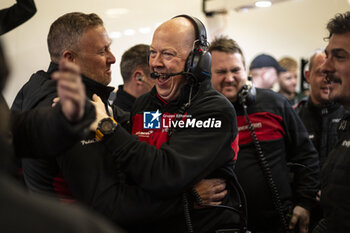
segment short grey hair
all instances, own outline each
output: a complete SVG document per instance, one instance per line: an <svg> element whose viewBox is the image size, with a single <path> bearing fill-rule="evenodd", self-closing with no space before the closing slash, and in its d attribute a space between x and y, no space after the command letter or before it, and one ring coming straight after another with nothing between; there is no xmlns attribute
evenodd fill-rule
<svg viewBox="0 0 350 233"><path fill-rule="evenodd" d="M101 25L103 26L103 21L98 15L93 13L89 14L78 12L71 12L73 13L68 13L60 17L52 23L49 32L47 39L48 47L51 59L54 62L58 62L62 55L65 50L77 48L77 45L85 30L89 28L94 27Z"/></svg>

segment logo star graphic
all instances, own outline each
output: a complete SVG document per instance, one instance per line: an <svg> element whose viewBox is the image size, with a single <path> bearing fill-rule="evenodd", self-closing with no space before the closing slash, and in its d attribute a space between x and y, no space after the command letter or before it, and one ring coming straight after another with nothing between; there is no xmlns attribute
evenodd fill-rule
<svg viewBox="0 0 350 233"><path fill-rule="evenodd" d="M160 114L158 109L156 112L151 114L153 117L151 121L152 123L156 118L157 120L160 115L161 117L161 112Z"/></svg>

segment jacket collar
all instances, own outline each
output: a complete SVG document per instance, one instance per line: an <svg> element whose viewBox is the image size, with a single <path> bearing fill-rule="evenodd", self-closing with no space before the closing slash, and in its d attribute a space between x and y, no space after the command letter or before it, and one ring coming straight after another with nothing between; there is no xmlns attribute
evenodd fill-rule
<svg viewBox="0 0 350 233"><path fill-rule="evenodd" d="M86 89L86 96L90 99L92 99L93 94L97 94L101 99L105 104L106 102L107 104L110 93L115 89L112 87L106 86L95 81L83 75L82 76L82 80L85 85Z"/></svg>
<svg viewBox="0 0 350 233"><path fill-rule="evenodd" d="M50 64L48 68L47 73L51 74L52 73L58 70L59 68L58 64L53 62L50 62Z"/></svg>
<svg viewBox="0 0 350 233"><path fill-rule="evenodd" d="M321 105L315 105L312 101L310 96L309 96L307 101L309 106L312 111L315 111L323 115L331 113L337 110L340 106L339 104L332 102L327 104Z"/></svg>
<svg viewBox="0 0 350 233"><path fill-rule="evenodd" d="M118 87L117 96L122 96L123 100L128 101L128 105L132 105L135 102L136 98L128 93L129 92L124 91L124 85L119 85Z"/></svg>

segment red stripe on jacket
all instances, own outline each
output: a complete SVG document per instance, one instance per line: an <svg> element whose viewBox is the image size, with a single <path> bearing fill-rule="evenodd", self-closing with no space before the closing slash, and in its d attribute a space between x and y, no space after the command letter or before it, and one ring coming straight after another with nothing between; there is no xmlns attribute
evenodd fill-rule
<svg viewBox="0 0 350 233"><path fill-rule="evenodd" d="M54 190L60 201L64 203L74 203L75 201L75 200L68 186L68 185L64 179L62 173L60 172L54 177L53 182L53 184Z"/></svg>
<svg viewBox="0 0 350 233"><path fill-rule="evenodd" d="M253 125L255 130L255 132L259 141L264 141L280 139L285 135L285 131L282 125L282 117L268 112L261 112L257 113L249 114L249 118ZM244 115L242 116L237 116L237 122L239 134L239 145L247 144L252 142L252 139Z"/></svg>

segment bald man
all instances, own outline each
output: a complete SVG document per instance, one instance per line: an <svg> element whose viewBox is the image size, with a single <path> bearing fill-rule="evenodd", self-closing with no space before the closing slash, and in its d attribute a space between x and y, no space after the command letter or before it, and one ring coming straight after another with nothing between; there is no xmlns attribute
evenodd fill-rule
<svg viewBox="0 0 350 233"><path fill-rule="evenodd" d="M322 50L316 50L309 59L309 64L305 72L306 81L310 84L310 96L299 102L295 109L303 122L309 133L309 136L318 152L319 152L320 165L321 169L328 155L336 144L338 138L337 133L338 124L345 112L344 108L339 104L334 102L329 99L329 86L326 80L326 76L322 71L322 66L326 59L326 53Z"/></svg>
<svg viewBox="0 0 350 233"><path fill-rule="evenodd" d="M96 132L118 162L128 178L148 192L160 197L178 196L182 197L182 204L177 205L182 211L160 221L150 222L151 232L216 232L225 229L229 232L239 232L244 229L244 198L233 171L238 150L237 143L237 128L235 111L230 102L211 87L210 79L211 55L205 52L207 48L206 33L204 25L197 19L186 15L182 15L173 18L160 25L155 31L150 48L149 64L152 73L152 77L156 79L155 87L148 93L138 98L134 104L132 112L132 133L138 137L131 135L105 114L99 114L98 120L101 127L97 127ZM220 183L214 184L210 190L215 194L209 207L198 194L198 189L196 183L200 184L203 179L215 178L219 181L226 180L227 195L220 190ZM109 130L104 130L102 124L108 121L111 126ZM103 104L96 98L96 106L103 111ZM205 208L196 209L196 204Z"/></svg>

